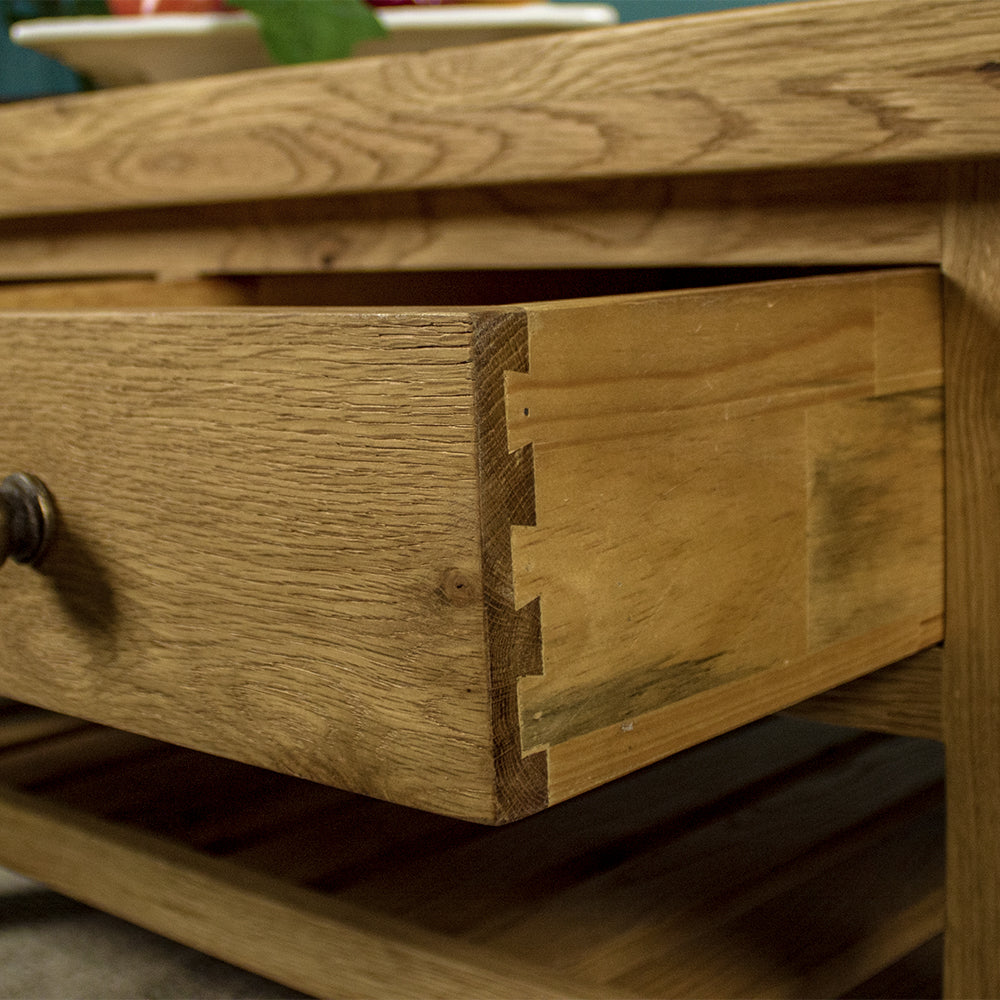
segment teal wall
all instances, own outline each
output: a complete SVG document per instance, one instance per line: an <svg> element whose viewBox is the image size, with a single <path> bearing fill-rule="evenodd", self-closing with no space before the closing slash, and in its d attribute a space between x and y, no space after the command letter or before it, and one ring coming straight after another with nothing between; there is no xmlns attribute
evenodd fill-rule
<svg viewBox="0 0 1000 1000"><path fill-rule="evenodd" d="M631 21L685 14L697 13L777 2L782 0L609 0L618 9L621 21ZM557 0L557 2L572 2L572 0Z"/></svg>
<svg viewBox="0 0 1000 1000"><path fill-rule="evenodd" d="M82 82L77 75L56 61L13 44L9 39L8 28L10 23L24 18L42 16L56 16L74 10L86 10L88 4L79 0L0 0L0 101L16 100L54 93L62 93L81 89Z"/></svg>
<svg viewBox="0 0 1000 1000"><path fill-rule="evenodd" d="M80 89L80 82L76 75L59 63L10 43L4 26L0 44L0 101L18 100L47 94L68 92Z"/></svg>
<svg viewBox="0 0 1000 1000"><path fill-rule="evenodd" d="M7 31L8 22L27 16L60 14L75 2L79 4L82 0L0 0L0 101L9 101L81 89L82 83L74 73L52 60L10 43ZM613 0L622 21L630 21L777 2L782 0Z"/></svg>

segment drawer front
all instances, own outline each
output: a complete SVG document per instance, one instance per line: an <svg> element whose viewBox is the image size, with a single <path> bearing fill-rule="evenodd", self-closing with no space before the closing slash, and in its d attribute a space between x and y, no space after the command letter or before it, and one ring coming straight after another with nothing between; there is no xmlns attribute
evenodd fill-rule
<svg viewBox="0 0 1000 1000"><path fill-rule="evenodd" d="M491 823L524 815L939 642L944 614L940 292L937 272L919 269L461 312L204 309L196 312L0 313L5 356L3 467L36 473L54 493L62 520L53 547L37 570L6 566L0 574L0 694L402 803Z"/></svg>
<svg viewBox="0 0 1000 1000"><path fill-rule="evenodd" d="M480 580L470 320L464 315L230 311L161 313L29 313L2 315L3 469L31 471L48 484L62 519L51 550L37 570L8 564L0 572L0 692L26 701L381 797L488 819L492 787Z"/></svg>

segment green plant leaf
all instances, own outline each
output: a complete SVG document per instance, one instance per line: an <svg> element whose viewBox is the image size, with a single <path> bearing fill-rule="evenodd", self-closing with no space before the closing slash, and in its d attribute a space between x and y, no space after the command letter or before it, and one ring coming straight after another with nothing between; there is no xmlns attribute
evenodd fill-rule
<svg viewBox="0 0 1000 1000"><path fill-rule="evenodd" d="M341 58L349 56L355 44L366 39L384 36L386 32L369 6L362 0L231 0L232 5L245 9L256 17L264 43L275 62L288 64Z"/></svg>

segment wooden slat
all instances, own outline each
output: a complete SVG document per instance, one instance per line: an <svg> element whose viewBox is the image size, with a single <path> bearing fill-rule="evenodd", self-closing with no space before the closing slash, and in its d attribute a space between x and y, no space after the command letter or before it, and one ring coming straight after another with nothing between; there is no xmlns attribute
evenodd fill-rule
<svg viewBox="0 0 1000 1000"><path fill-rule="evenodd" d="M37 793L68 808L82 809L92 815L134 825L171 837L179 837L191 847L232 854L241 844L257 842L275 828L284 831L302 826L317 812L328 816L360 800L348 792L242 764L23 705L17 715L0 719L0 782Z"/></svg>
<svg viewBox="0 0 1000 1000"><path fill-rule="evenodd" d="M547 894L516 899L477 929L475 938L507 951L630 988L644 996L830 996L863 979L939 931L942 924L942 818L929 819L924 810L932 799L940 809L940 748L932 744L910 750L910 761L895 757L888 747L876 743L833 759L810 777L792 772L785 783L748 788L735 797L747 810L695 812L682 819L674 837L611 843L590 862L581 857L574 879ZM880 841L883 860L901 847L906 863L896 854L895 885L869 886L873 897L900 907L891 918L883 908L881 921L899 920L904 939L880 955L869 932L880 919L863 915L851 892L840 894L846 880L838 873L857 866L865 851L854 837L880 808L889 811L884 828L858 834L868 847ZM869 940L873 951L848 973L825 963L846 945L827 939L833 928L822 921L842 908L848 910L839 921L852 938ZM908 795L917 795L917 803L905 804ZM805 924L792 934L795 919Z"/></svg>
<svg viewBox="0 0 1000 1000"><path fill-rule="evenodd" d="M543 669L518 685L524 750L549 750L549 793L554 801L656 758L654 746L679 750L682 738L703 739L800 699L880 667L940 640L943 605L943 552L940 300L937 272L919 271L844 276L529 309L528 371L508 373L507 413L511 448L532 444L536 522L513 529L515 599L520 606L539 599Z"/></svg>
<svg viewBox="0 0 1000 1000"><path fill-rule="evenodd" d="M401 988L418 996L466 998L608 996L610 991L590 989L586 984L419 929L215 859L208 859L185 847L100 821L4 787L0 792L0 861L65 893L179 941L317 996L397 997Z"/></svg>
<svg viewBox="0 0 1000 1000"><path fill-rule="evenodd" d="M870 1000L874 997L883 997L889 1000L939 1000L942 996L942 978L941 973L943 945L943 935L938 935L871 979L845 994L842 1000Z"/></svg>
<svg viewBox="0 0 1000 1000"><path fill-rule="evenodd" d="M825 845L819 853L773 873L770 885L761 886L758 899L751 902L737 889L713 918L721 924L721 933L697 933L698 904L694 905L695 918L682 919L680 933L664 937L678 967L674 972L663 959L643 961L639 968L615 979L648 996L732 996L795 1000L833 997L861 978L886 968L894 959L939 934L942 925L944 867L941 840L943 810L906 815L905 809L835 846ZM855 940L831 940L824 922L854 929ZM677 988L678 981L692 989Z"/></svg>
<svg viewBox="0 0 1000 1000"><path fill-rule="evenodd" d="M475 283L452 272L435 281L428 269L646 267L713 265L839 264L848 266L937 262L940 257L939 168L932 164L625 179L337 196L325 198L129 211L0 221L0 276L9 279L140 273L179 275L311 272L329 276L351 271L344 281L332 278L314 305L433 304L426 292L451 280L450 297L436 303L491 304L630 290L625 288L531 291L522 280L478 272ZM394 274L368 278L367 272L387 270ZM378 287L381 301L372 302L372 286ZM404 272L422 272L407 282Z"/></svg>
<svg viewBox="0 0 1000 1000"><path fill-rule="evenodd" d="M508 916L513 924L516 913L525 912L608 867L628 865L631 858L715 817L728 814L726 803L740 804L742 791L782 788L788 772L807 775L857 755L857 734L784 719L767 719L697 747L519 823L469 836L467 832L437 838L411 835L409 851L389 850L360 870L334 862L317 885L343 893L360 904L411 919L448 934L500 934ZM412 815L404 825L414 828L420 821ZM863 740L861 746L870 748L872 740ZM354 835L366 839L368 834L360 831ZM281 864L277 851L273 863Z"/></svg>
<svg viewBox="0 0 1000 1000"><path fill-rule="evenodd" d="M558 809L484 839L394 865L387 873L371 872L346 888L349 898L472 935L475 940L647 996L830 996L938 931L941 924L941 818L926 819L923 805L905 806L876 832L842 837L867 810L883 808L938 779L940 752L919 749L907 764L891 764L874 745L832 750L810 762L788 760L788 774L752 775L759 758L743 769L736 743L752 758L774 733L762 728L742 740L728 740L728 763L736 790L729 812L720 775L700 770L703 747L690 754L692 788L684 781L685 754L653 770L665 782L657 794L651 774L605 790L575 801L559 820ZM840 892L847 873L869 867L905 877L879 892L871 880L867 899L876 906L868 918ZM823 918L846 906L867 929L848 948ZM467 888L444 889L447 872ZM805 843L823 844L812 856ZM940 803L940 789L925 793ZM673 804L676 764L678 803ZM841 927L853 926L845 913Z"/></svg>
<svg viewBox="0 0 1000 1000"><path fill-rule="evenodd" d="M942 724L942 683L943 649L937 646L793 706L788 711L793 715L836 725L938 740L943 739Z"/></svg>
<svg viewBox="0 0 1000 1000"><path fill-rule="evenodd" d="M0 309L13 311L26 310L105 310L115 308L160 308L204 306L236 306L248 304L250 290L240 283L223 279L204 279L184 281L156 281L148 278L144 280L41 281L17 284L0 284Z"/></svg>
<svg viewBox="0 0 1000 1000"><path fill-rule="evenodd" d="M292 986L322 995L383 996L491 996L829 997L851 990L941 931L942 921L942 751L935 743L853 733L788 718L772 718L725 736L563 806L497 830L348 795L296 815L283 805L255 830L251 817L268 815L268 798L284 802L281 783L298 790L304 783L284 776L244 801L233 793L243 784L258 787L253 770L229 764L213 772L206 756L185 750L133 761L110 755L106 767L77 772L72 745L53 739L53 758L61 756L68 773L27 795L0 777L0 861L70 894ZM198 851L213 785L233 817L233 833ZM90 788L98 774L110 799L136 798L126 826L96 818L106 810ZM183 789L186 774L197 776L189 795Z"/></svg>
<svg viewBox="0 0 1000 1000"><path fill-rule="evenodd" d="M1000 40L1000 14L992 4L961 0L821 0L813 4L765 6L713 16L644 23L423 54L284 68L33 102L0 110L0 213L13 216L73 210L492 183L832 164L895 162L993 154L1000 150L995 67Z"/></svg>
<svg viewBox="0 0 1000 1000"><path fill-rule="evenodd" d="M46 739L39 739L23 745L6 748L0 760L0 780L26 787L63 779L79 773L88 773L95 768L101 769L118 761L132 759L143 754L161 752L162 745L146 737L97 726L88 726L57 730ZM67 717L55 716L59 720Z"/></svg>
<svg viewBox="0 0 1000 1000"><path fill-rule="evenodd" d="M1000 252L1000 164L994 162L956 169L945 222L945 307L947 482L947 623L943 690L944 732L948 763L948 926L945 951L945 994L956 997L1000 997L1000 689L996 670L1000 659L1000 554L997 547L1000 501L996 485L1000 477L1000 286L996 270Z"/></svg>
<svg viewBox="0 0 1000 1000"><path fill-rule="evenodd" d="M4 704L0 699L0 750L31 743L60 733L73 731L86 727L87 723L81 720L36 709L13 702Z"/></svg>

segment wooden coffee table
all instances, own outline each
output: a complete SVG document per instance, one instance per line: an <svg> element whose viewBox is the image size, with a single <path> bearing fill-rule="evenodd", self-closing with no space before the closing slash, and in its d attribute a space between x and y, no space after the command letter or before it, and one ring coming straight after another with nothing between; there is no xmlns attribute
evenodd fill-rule
<svg viewBox="0 0 1000 1000"><path fill-rule="evenodd" d="M461 838L466 821L542 823L616 779L799 705L800 714L945 743L948 816L946 995L1000 994L1000 691L996 682L995 397L1000 177L1000 11L972 0L819 0L439 52L286 68L23 103L0 110L0 322L6 349L4 470L40 475L59 505L58 536L37 569L4 567L0 694L65 715L36 719L42 743L84 730L100 761L169 744L449 816L438 843ZM314 896L212 860L192 838L171 841L162 827L118 836L107 818L44 796L10 763L0 860L77 895L308 990L469 992L641 993L644 980L539 958L515 970L504 945L442 954L438 934ZM335 957L288 960L289 943L327 906L315 942L353 941ZM273 920L287 929L268 960L245 943ZM805 987L737 978L733 995ZM135 875L111 889L98 864ZM933 892L911 908L930 929ZM78 746L48 756L70 771Z"/></svg>

